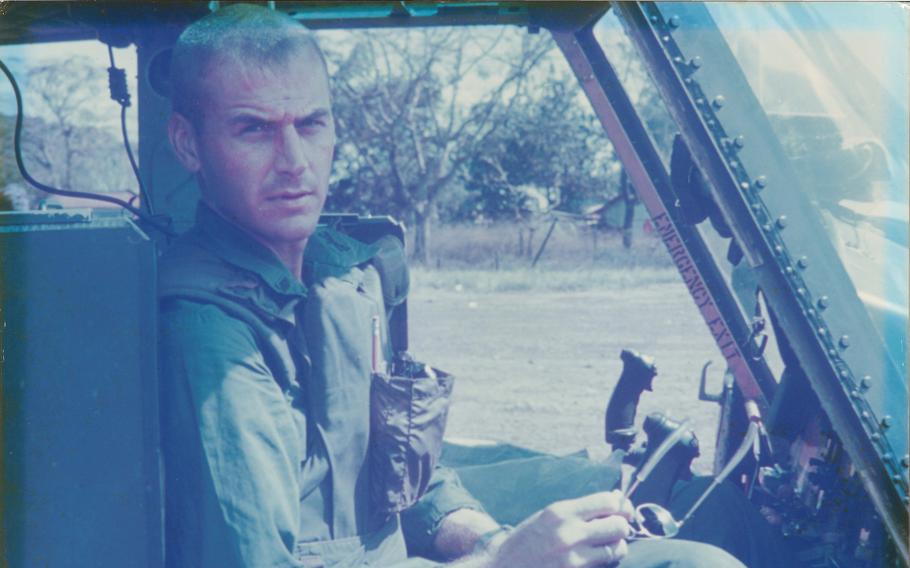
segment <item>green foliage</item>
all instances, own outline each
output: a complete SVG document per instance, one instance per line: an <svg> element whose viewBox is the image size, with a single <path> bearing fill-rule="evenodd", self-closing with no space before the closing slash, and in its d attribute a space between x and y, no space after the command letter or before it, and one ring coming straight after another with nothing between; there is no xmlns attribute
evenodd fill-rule
<svg viewBox="0 0 910 568"><path fill-rule="evenodd" d="M327 205L329 209L392 214L414 226L416 235L414 251L418 260L429 260L430 224L440 216L439 206L458 207L451 195L461 186L471 157L486 151L490 138L507 123L512 105L534 67L553 47L550 40L516 35L513 30L483 31L459 29L428 29L389 33L369 32L345 36L357 42L347 52L328 52L333 68L334 109L338 134L334 182Z"/></svg>
<svg viewBox="0 0 910 568"><path fill-rule="evenodd" d="M472 194L463 210L463 219L521 220L542 209L553 208L577 213L592 203L601 203L616 193L617 166L610 143L587 101L582 98L575 78L567 73L561 76L548 75L532 92L524 93L519 103L514 105L506 128L499 128L483 153L473 156L465 184Z"/></svg>

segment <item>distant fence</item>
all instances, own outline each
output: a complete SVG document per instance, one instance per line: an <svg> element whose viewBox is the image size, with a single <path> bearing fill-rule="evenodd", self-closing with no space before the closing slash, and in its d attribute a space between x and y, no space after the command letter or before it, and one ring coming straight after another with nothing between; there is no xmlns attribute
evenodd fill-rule
<svg viewBox="0 0 910 568"><path fill-rule="evenodd" d="M485 225L434 225L431 240L431 268L507 269L530 266L535 256L540 252L538 267L563 269L595 265L606 267L672 267L671 260L657 238L643 232L634 240L631 249L623 248L621 233L607 232L582 224L559 221L555 226L542 252L541 245L550 227L550 221L531 224L500 223ZM413 250L410 242L408 250Z"/></svg>

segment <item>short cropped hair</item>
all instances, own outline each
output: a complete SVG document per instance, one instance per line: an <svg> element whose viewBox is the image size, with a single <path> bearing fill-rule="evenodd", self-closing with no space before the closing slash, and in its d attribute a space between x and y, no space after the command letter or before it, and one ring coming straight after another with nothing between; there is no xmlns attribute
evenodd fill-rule
<svg viewBox="0 0 910 568"><path fill-rule="evenodd" d="M232 4L211 13L191 24L180 35L173 49L170 67L171 101L173 110L181 114L196 124L200 125L205 103L203 84L208 67L216 57L256 65L282 64L302 50L311 49L316 53L325 71L326 64L324 55L311 31L285 13L250 4Z"/></svg>

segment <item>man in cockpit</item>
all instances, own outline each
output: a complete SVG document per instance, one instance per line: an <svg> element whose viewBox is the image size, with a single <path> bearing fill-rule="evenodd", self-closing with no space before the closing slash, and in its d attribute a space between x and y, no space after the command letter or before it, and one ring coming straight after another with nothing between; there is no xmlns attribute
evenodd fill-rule
<svg viewBox="0 0 910 568"><path fill-rule="evenodd" d="M326 63L313 35L290 17L258 6L232 5L216 11L185 29L172 52L171 77L173 111L169 124L170 141L180 162L197 176L201 192L196 223L161 259L161 331L162 423L166 478L167 565L201 567L427 566L435 563L407 556L400 515L376 508L370 443L370 319L382 311L382 289L373 261L377 249L336 232L316 228L327 192L336 136ZM512 528L500 526L462 486L452 471L440 467L406 527L411 548L460 567L665 566L742 566L729 554L712 546L682 540L627 542L631 504L617 491L599 492L553 503Z"/></svg>

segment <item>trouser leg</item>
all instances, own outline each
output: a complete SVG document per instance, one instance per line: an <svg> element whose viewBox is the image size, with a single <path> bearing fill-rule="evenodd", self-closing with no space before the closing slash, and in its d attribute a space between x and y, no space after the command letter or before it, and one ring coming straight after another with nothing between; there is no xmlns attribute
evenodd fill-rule
<svg viewBox="0 0 910 568"><path fill-rule="evenodd" d="M488 513L500 523L516 525L532 514L553 502L576 498L596 492L614 489L618 485L620 477L618 460L598 464L585 458L568 457L540 456L529 458L503 461L487 465L458 468L458 474L464 487L480 502Z"/></svg>
<svg viewBox="0 0 910 568"><path fill-rule="evenodd" d="M614 489L618 483L617 463L597 464L584 459L541 456L515 460L507 459L474 467L459 467L458 471L466 488L478 499L492 516L501 522L515 525L535 511L556 500L576 498L592 492ZM796 565L778 533L766 521L740 490L731 484L725 483L719 486L684 526L680 535L672 541L659 541L665 544L680 539L710 544L729 552L750 568L784 568ZM710 478L698 478L690 482L677 484L669 508L680 519L707 487ZM669 553L661 562L669 562L674 554L686 551L687 543L657 551ZM650 543L643 550L637 542L638 554L651 554ZM654 564L654 566L678 566L674 564Z"/></svg>
<svg viewBox="0 0 910 568"><path fill-rule="evenodd" d="M683 526L677 538L711 544L729 552L751 568L784 568L795 565L790 552L776 529L769 525L753 504L747 500L743 492L730 483L721 483ZM690 482L677 484L668 507L676 519L681 519L709 485L712 478L697 478Z"/></svg>
<svg viewBox="0 0 910 568"><path fill-rule="evenodd" d="M744 568L743 564L729 553L716 547L705 544L683 540L643 540L630 543L628 555L615 568Z"/></svg>

